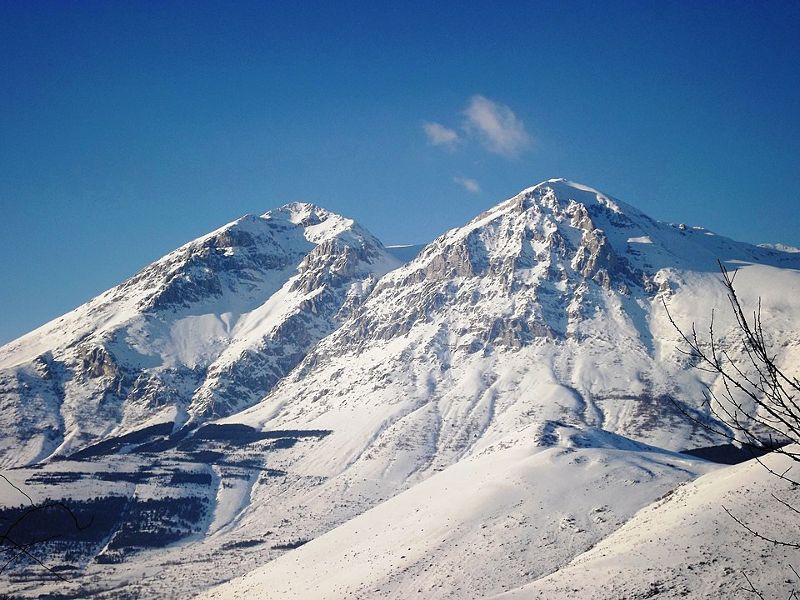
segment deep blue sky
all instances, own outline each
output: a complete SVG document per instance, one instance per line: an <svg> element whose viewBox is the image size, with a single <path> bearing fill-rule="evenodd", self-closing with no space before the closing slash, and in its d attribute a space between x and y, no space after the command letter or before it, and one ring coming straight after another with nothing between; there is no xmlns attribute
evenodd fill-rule
<svg viewBox="0 0 800 600"><path fill-rule="evenodd" d="M258 213L292 200L312 201L357 219L387 243L422 243L527 186L559 175L593 185L663 220L702 225L743 241L800 244L800 2L579 2L575 3L453 2L188 3L168 2L13 2L0 2L0 290L0 344L91 298L182 243L248 212ZM425 135L424 124L440 126L437 146ZM478 183L478 194L464 188L466 178Z"/></svg>

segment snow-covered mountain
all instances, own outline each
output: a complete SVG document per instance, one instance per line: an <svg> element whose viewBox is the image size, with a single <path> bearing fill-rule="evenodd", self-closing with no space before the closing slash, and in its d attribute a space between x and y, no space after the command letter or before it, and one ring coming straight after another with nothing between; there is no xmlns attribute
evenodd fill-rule
<svg viewBox="0 0 800 600"><path fill-rule="evenodd" d="M40 460L54 453L65 454L111 434L119 435L153 423L170 422L177 426L229 414L260 400L279 379L291 370L317 341L336 328L366 296L379 277L399 264L377 239L353 221L309 204L290 204L259 216L247 215L166 255L127 281L63 316L0 349L0 394L3 464L10 465Z"/></svg>
<svg viewBox="0 0 800 600"><path fill-rule="evenodd" d="M327 479L314 493L332 503L345 489L376 504L388 497L406 498L414 514L432 498L446 497L445 514L465 494L481 494L468 486L503 467L508 447L521 451L515 476L526 508L518 514L507 507L496 513L480 508L503 503L492 495L507 477L488 485L490 495L472 514L457 517L467 531L513 513L521 520L543 509L551 526L562 518L580 523L581 535L517 540L537 566L526 571L490 559L486 572L469 563L459 582L478 572L466 597L479 596L549 572L597 541L598 525L591 521L601 486L570 465L572 460L614 466L611 507L632 498L624 482L637 481L637 509L664 492L656 485L693 478L703 467L666 461L670 469L653 474L659 456L630 445L635 442L675 452L720 443L684 416L683 411L700 413L704 387L722 385L709 375L692 369L664 307L685 327L707 323L715 308L717 332L733 357L742 356L736 343L716 260L738 269L737 284L745 303L754 307L757 295L762 295L762 316L786 367L795 373L800 353L798 332L800 264L796 256L729 240L703 229L655 222L634 208L588 187L557 179L529 189L433 241L410 263L386 275L351 319L324 340L261 403L226 420L266 429L306 427L333 432L320 442L321 451L282 468L312 472ZM324 597L324 588L302 587L306 567L319 573L319 551L331 557L331 586L367 598L365 582L380 584L381 595L410 594L417 583L433 584L436 597L461 597L466 593L442 579L464 558L454 545L466 543L466 532L450 541L423 539L437 556L438 574L410 575L422 563L405 564L390 553L369 572L350 580L343 572L345 557L370 555L371 541L349 537L348 532L361 531L366 514L313 542L293 557L264 567L250 582L281 581L301 597ZM478 462L487 469L431 493L432 483ZM570 453L564 464L543 458L547 467L528 467L537 448L554 448ZM541 484L558 497L534 500ZM601 457L582 457L585 448L602 448ZM506 551L513 540L504 538L497 548L486 553ZM256 589L245 582L222 593ZM630 464L644 459L651 467L642 472ZM563 476L573 493L553 484ZM426 532L442 514L431 520L421 517ZM404 532L397 546L412 542ZM390 508L374 508L387 519ZM390 534L379 527L378 539ZM443 488L460 490L453 497Z"/></svg>
<svg viewBox="0 0 800 600"><path fill-rule="evenodd" d="M413 261L387 274L348 321L322 341L258 406L229 419L257 426L294 426L300 424L332 430L330 460L344 464L359 458L382 437L409 439L397 430L420 427L430 442L415 448L406 443L385 453L409 458L399 469L431 470L521 430L546 441L550 423L561 421L598 428L674 450L711 443L703 430L695 430L676 409L673 400L696 408L704 382L677 349L679 336L668 320L665 305L679 323L707 322L713 308L724 308L727 300L719 280L717 259L740 270L737 281L746 303L763 295L762 316L776 343L786 343L785 360L792 361L800 350L793 325L800 314L800 303L791 290L800 288L798 256L738 243L705 230L658 223L633 208L592 189L562 180L551 180L527 190L433 241ZM716 324L724 339L732 323L723 310ZM362 439L351 434L356 423L368 434Z"/></svg>
<svg viewBox="0 0 800 600"><path fill-rule="evenodd" d="M13 411L9 449L37 431L39 437L14 464L72 452L71 458L7 472L39 499L55 493L78 500L88 513L102 505L115 516L104 536L82 542L80 576L71 588L61 583L51 589L91 597L116 587L145 597L186 596L234 576L245 576L209 593L212 597L312 598L352 597L478 598L532 585L608 539L638 512L679 485L718 468L680 451L721 443L682 414L705 418L701 393L722 383L692 367L666 311L683 327L705 327L714 308L719 339L733 358L741 356L716 261L738 270L736 285L746 306L761 298L762 323L788 372L796 374L800 356L800 254L735 242L701 228L661 223L593 188L558 179L534 186L437 238L402 267L378 241L350 221L307 205L294 205L234 223L180 249L96 300L0 350L4 372L2 402ZM116 496L135 507L159 507L165 515L137 534L128 509L114 508ZM30 595L40 589L22 582L14 592ZM43 422L53 419L51 442Z"/></svg>

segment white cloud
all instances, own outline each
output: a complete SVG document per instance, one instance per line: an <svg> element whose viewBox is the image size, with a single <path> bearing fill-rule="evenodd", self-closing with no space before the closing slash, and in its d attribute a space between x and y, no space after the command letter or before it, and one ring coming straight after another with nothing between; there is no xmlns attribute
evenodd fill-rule
<svg viewBox="0 0 800 600"><path fill-rule="evenodd" d="M513 112L508 106L497 103L481 95L475 95L470 99L469 104L463 113L466 117L465 129L469 132L477 132L486 148L492 152L511 157L515 157L531 143L531 138L525 129L524 124Z"/></svg>
<svg viewBox="0 0 800 600"><path fill-rule="evenodd" d="M435 122L423 122L423 129L430 143L434 145L442 145L450 147L454 146L460 139L458 133L455 131Z"/></svg>
<svg viewBox="0 0 800 600"><path fill-rule="evenodd" d="M480 193L481 189L479 183L474 179L470 178L458 177L454 177L453 181L457 184L461 186L469 192L475 194Z"/></svg>

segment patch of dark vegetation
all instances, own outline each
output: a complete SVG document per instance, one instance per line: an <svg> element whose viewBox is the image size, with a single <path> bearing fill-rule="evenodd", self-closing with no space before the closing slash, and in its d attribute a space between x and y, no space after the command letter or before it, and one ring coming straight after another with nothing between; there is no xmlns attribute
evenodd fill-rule
<svg viewBox="0 0 800 600"><path fill-rule="evenodd" d="M283 430L261 431L249 426L241 424L209 424L203 426L195 432L191 439L198 440L220 441L236 445L245 445L268 439L292 438L296 439L305 438L321 438L330 434L331 430Z"/></svg>
<svg viewBox="0 0 800 600"><path fill-rule="evenodd" d="M82 472L72 472L67 471L63 472L44 472L35 474L26 479L26 484L48 484L55 485L67 483L70 483L81 480L90 476L88 473Z"/></svg>
<svg viewBox="0 0 800 600"><path fill-rule="evenodd" d="M218 441L236 445L245 445L265 439L262 432L254 428L240 424L209 424L198 429L192 437L192 440L197 441L203 440L210 441Z"/></svg>
<svg viewBox="0 0 800 600"><path fill-rule="evenodd" d="M142 453L161 453L176 448L180 442L186 438L193 429L189 426L185 426L165 439L156 440L142 444L132 449L133 452Z"/></svg>
<svg viewBox="0 0 800 600"><path fill-rule="evenodd" d="M117 525L129 500L122 496L104 496L82 501L64 500L46 500L35 506L0 507L0 520L4 525L5 541L0 548L0 559L16 568L37 567L30 556L16 553L18 548L35 548L35 556L46 563L51 571L70 569L72 565L92 556L102 548L109 534ZM37 571L36 577L48 577Z"/></svg>
<svg viewBox="0 0 800 600"><path fill-rule="evenodd" d="M145 500L123 496L104 496L81 501L65 500L45 501L35 507L23 506L0 508L0 523L4 524L7 540L0 547L0 561L7 562L23 577L29 568L38 566L30 557L16 552L16 548L36 548L35 556L47 564L51 571L67 572L93 558L99 563L120 563L139 549L162 547L201 531L209 511L209 500L198 496L151 499ZM54 575L36 571L36 580L42 580Z"/></svg>
<svg viewBox="0 0 800 600"><path fill-rule="evenodd" d="M164 452L176 448L177 442L169 438L167 438L140 445L132 449L132 452L139 453L150 453L155 454Z"/></svg>
<svg viewBox="0 0 800 600"><path fill-rule="evenodd" d="M262 475L269 477L283 477L287 475L287 472L283 470L267 468L262 468Z"/></svg>
<svg viewBox="0 0 800 600"><path fill-rule="evenodd" d="M685 454L720 464L735 465L764 455L781 446L760 448L756 448L749 446L740 447L733 444L722 444L719 445L685 450L681 451Z"/></svg>
<svg viewBox="0 0 800 600"><path fill-rule="evenodd" d="M263 469L263 461L257 458L244 458L236 460L227 460L216 463L219 466L221 466L237 468L249 471Z"/></svg>
<svg viewBox="0 0 800 600"><path fill-rule="evenodd" d="M117 453L121 450L130 445L141 444L148 441L152 438L171 435L174 424L171 422L167 422L150 426L121 436L112 437L87 447L68 456L68 460L85 460L89 458Z"/></svg>
<svg viewBox="0 0 800 600"><path fill-rule="evenodd" d="M190 453L203 451L209 444L208 440L191 438L180 441L176 446L176 448L179 452ZM230 447L235 448L235 445Z"/></svg>
<svg viewBox="0 0 800 600"><path fill-rule="evenodd" d="M198 450L198 451L187 453L183 455L176 456L174 460L182 462L187 462L209 464L215 464L223 461L226 455L222 452L207 450Z"/></svg>
<svg viewBox="0 0 800 600"><path fill-rule="evenodd" d="M264 544L267 540L259 539L250 539L248 540L244 540L231 542L227 542L222 545L222 550L229 550L252 547Z"/></svg>
<svg viewBox="0 0 800 600"><path fill-rule="evenodd" d="M220 463L218 465L223 466L237 468L249 471L260 471L264 476L271 477L286 476L286 471L264 467L261 462L254 460L243 460L241 461L232 461Z"/></svg>
<svg viewBox="0 0 800 600"><path fill-rule="evenodd" d="M213 479L210 473L178 471L174 471L170 481L170 485L190 484L211 485Z"/></svg>
<svg viewBox="0 0 800 600"><path fill-rule="evenodd" d="M48 462L54 461L63 460L63 457L53 457L52 459L48 459L42 462L24 466L11 467L6 470L13 471L22 469L29 470L39 470L45 468ZM2 597L0 595L0 600Z"/></svg>
<svg viewBox="0 0 800 600"><path fill-rule="evenodd" d="M299 438L279 438L270 445L270 449L287 449L293 447L297 442Z"/></svg>
<svg viewBox="0 0 800 600"><path fill-rule="evenodd" d="M111 552L98 555L95 558L95 562L99 564L118 564L124 562L125 555L118 552Z"/></svg>
<svg viewBox="0 0 800 600"><path fill-rule="evenodd" d="M99 480L116 482L145 483L155 475L151 472L147 471L128 472L120 471L118 472L98 472L94 474L94 477Z"/></svg>
<svg viewBox="0 0 800 600"><path fill-rule="evenodd" d="M299 540L290 541L285 543L281 543L271 546L271 549L276 550L288 550L295 549L309 542L311 540L303 539L297 539Z"/></svg>
<svg viewBox="0 0 800 600"><path fill-rule="evenodd" d="M200 532L200 528L208 512L208 500L202 497L190 496L140 500L133 500L129 503L120 526L112 536L103 554L97 557L97 562L110 563L120 563L130 554L140 548L159 548L175 542L189 535Z"/></svg>
<svg viewBox="0 0 800 600"><path fill-rule="evenodd" d="M228 452L265 440L273 440L266 449L285 449L293 447L302 438L321 438L330 434L330 430L282 430L262 431L243 424L207 424L195 430L185 428L168 438L155 440L139 445L132 449L133 452L148 454L160 454L174 449L185 455L176 457L175 460L186 462L198 462L208 464L220 464Z"/></svg>

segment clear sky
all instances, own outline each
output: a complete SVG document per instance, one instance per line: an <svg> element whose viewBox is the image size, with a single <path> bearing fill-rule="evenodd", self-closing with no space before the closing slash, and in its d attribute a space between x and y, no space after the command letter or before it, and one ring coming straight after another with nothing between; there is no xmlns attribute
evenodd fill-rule
<svg viewBox="0 0 800 600"><path fill-rule="evenodd" d="M246 213L260 213L291 200L311 201L356 219L387 243L423 243L527 186L552 177L565 177L597 187L661 220L700 225L742 241L800 243L800 2L424 2L61 2L0 1L0 344L82 303L177 246Z"/></svg>

